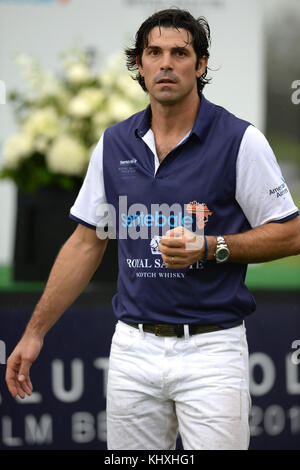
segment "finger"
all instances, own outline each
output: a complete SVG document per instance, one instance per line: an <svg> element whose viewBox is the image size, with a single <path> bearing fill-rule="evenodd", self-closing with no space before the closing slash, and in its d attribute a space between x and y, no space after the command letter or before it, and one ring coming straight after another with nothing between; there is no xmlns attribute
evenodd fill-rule
<svg viewBox="0 0 300 470"><path fill-rule="evenodd" d="M185 246L185 240L183 239L175 238L166 236L162 236L160 240L160 244L167 247L180 248L184 248Z"/></svg>
<svg viewBox="0 0 300 470"><path fill-rule="evenodd" d="M32 363L28 360L23 359L21 363L21 364L17 379L19 384L24 392L30 395L32 392L32 386L31 381L29 375L29 371Z"/></svg>
<svg viewBox="0 0 300 470"><path fill-rule="evenodd" d="M188 237L186 236L180 239L172 237L165 236L161 237L160 242L158 247L162 252L166 248L176 248L180 250L180 254L182 255L184 249L185 252L201 250L204 244L204 237L200 236L190 235Z"/></svg>
<svg viewBox="0 0 300 470"><path fill-rule="evenodd" d="M169 230L165 233L165 235L167 238L171 238L182 239L191 240L195 239L195 235L196 236L194 232L187 229L186 227L182 226L178 226L173 229Z"/></svg>
<svg viewBox="0 0 300 470"><path fill-rule="evenodd" d="M23 389L17 380L16 379L16 384L17 394L20 398L24 399L26 395L25 394L24 390Z"/></svg>
<svg viewBox="0 0 300 470"><path fill-rule="evenodd" d="M31 395L32 391L32 387L30 379L25 377L24 375L20 375L18 378L18 383L21 388L27 395Z"/></svg>
<svg viewBox="0 0 300 470"><path fill-rule="evenodd" d="M6 382L8 387L8 389L13 398L15 399L18 394L21 398L25 398L25 394L24 391L19 383L17 379L17 376L15 372L8 370L6 378Z"/></svg>
<svg viewBox="0 0 300 470"><path fill-rule="evenodd" d="M165 236L169 238L180 238L184 237L184 236L186 229L182 226L178 226L174 228L169 230L165 233Z"/></svg>
<svg viewBox="0 0 300 470"><path fill-rule="evenodd" d="M11 373L11 371L7 371L6 376L6 381L8 389L11 395L15 398L18 393L18 384L15 377L15 373Z"/></svg>
<svg viewBox="0 0 300 470"><path fill-rule="evenodd" d="M162 254L163 254L169 257L172 256L181 258L185 257L187 253L185 249L172 247L165 245L159 245L158 248Z"/></svg>
<svg viewBox="0 0 300 470"><path fill-rule="evenodd" d="M6 375L5 379L7 384L8 389L12 396L15 398L16 396L19 392L19 386L17 380L17 376L19 369L20 361L18 356L16 356L8 358L7 363L6 371Z"/></svg>
<svg viewBox="0 0 300 470"><path fill-rule="evenodd" d="M167 241L162 241L158 246L159 251L164 254L168 256L172 256L185 257L194 252L198 250L198 251L202 249L204 242L200 239L196 239L193 241L189 241L183 244L184 245L177 246L177 242L173 240L169 242Z"/></svg>
<svg viewBox="0 0 300 470"><path fill-rule="evenodd" d="M182 236L187 230L184 226L180 225L178 226L177 226L172 229L168 230L167 234L168 233L169 233L173 236Z"/></svg>

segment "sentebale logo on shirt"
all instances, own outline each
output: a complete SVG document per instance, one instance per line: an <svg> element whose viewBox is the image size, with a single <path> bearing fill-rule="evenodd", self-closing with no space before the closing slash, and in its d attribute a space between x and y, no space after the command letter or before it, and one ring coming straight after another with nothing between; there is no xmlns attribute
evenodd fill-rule
<svg viewBox="0 0 300 470"><path fill-rule="evenodd" d="M198 235L203 235L205 226L213 212L211 212L205 203L200 203L195 200L185 204L183 209L181 204L177 203L170 205L165 203L159 204L151 204L150 212L144 204L136 203L128 207L127 202L127 196L119 196L118 235L118 239L147 239L152 241L163 235L169 230L179 226L182 226L194 233ZM111 238L117 238L117 220L116 209L112 204L106 203L101 203L97 209L96 215L98 219L97 228L97 234L100 239Z"/></svg>
<svg viewBox="0 0 300 470"><path fill-rule="evenodd" d="M128 178L129 177L136 176L137 170L137 159L133 158L132 159L122 160L120 160L120 163L118 168L120 175L123 179L124 176L127 180Z"/></svg>

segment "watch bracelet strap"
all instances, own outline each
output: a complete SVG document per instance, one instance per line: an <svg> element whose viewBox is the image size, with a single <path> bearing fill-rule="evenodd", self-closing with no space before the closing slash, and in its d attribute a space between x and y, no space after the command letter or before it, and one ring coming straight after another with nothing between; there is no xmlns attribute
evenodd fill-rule
<svg viewBox="0 0 300 470"><path fill-rule="evenodd" d="M215 238L217 238L217 247L221 245L225 245L227 246L226 242L223 236L219 235Z"/></svg>

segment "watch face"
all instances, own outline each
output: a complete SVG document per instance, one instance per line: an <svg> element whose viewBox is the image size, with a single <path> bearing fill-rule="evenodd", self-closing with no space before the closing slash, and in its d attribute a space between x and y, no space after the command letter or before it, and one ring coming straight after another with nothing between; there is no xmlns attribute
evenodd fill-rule
<svg viewBox="0 0 300 470"><path fill-rule="evenodd" d="M227 248L220 248L219 250L218 248L217 255L217 259L220 261L224 261L228 258L229 254L229 252Z"/></svg>

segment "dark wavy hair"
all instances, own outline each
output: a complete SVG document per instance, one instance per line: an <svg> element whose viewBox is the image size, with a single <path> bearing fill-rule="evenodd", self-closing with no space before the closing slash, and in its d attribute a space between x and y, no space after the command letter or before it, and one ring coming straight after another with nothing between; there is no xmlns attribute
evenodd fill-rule
<svg viewBox="0 0 300 470"><path fill-rule="evenodd" d="M135 41L133 47L125 49L126 63L128 70L136 74L131 77L140 84L143 90L147 92L144 79L140 74L136 62L137 56L141 65L143 50L148 46L148 36L151 30L155 27L164 27L183 28L192 34L192 44L197 57L196 66L197 69L200 59L204 56L209 57L209 48L211 43L210 28L204 17L194 18L188 11L175 8L171 8L157 12L144 21L135 35ZM203 88L212 80L207 78L207 67L201 78L197 78L197 86L198 94L201 95Z"/></svg>

